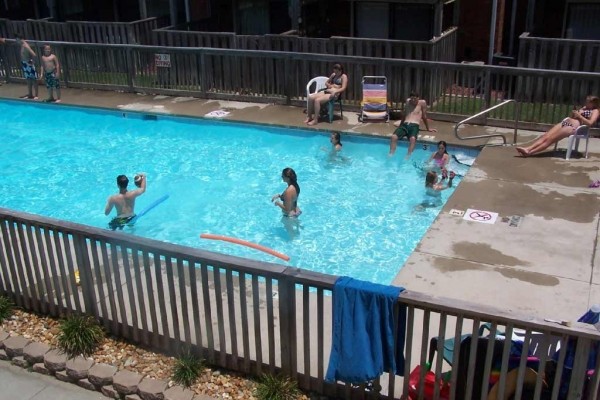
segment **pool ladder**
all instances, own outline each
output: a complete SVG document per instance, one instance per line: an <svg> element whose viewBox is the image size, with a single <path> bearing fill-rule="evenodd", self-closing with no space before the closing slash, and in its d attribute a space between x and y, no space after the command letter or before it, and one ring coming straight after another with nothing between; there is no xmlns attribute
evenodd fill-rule
<svg viewBox="0 0 600 400"><path fill-rule="evenodd" d="M518 103L513 99L509 99L501 103L482 111L463 120L457 123L454 128L454 133L456 137L461 140L466 140L486 138L495 137L501 137L503 141L503 145L507 144L505 135L500 133L492 134L480 135L465 137L461 137L458 133L458 128L463 124L469 121L484 115L494 110L502 107L510 103ZM515 119L513 139L513 144L517 144L517 131L520 107L516 104L513 112Z"/></svg>

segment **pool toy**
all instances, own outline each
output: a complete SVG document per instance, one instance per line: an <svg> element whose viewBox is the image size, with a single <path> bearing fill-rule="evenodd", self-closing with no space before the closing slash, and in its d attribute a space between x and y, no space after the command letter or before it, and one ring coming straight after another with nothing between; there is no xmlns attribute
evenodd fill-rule
<svg viewBox="0 0 600 400"><path fill-rule="evenodd" d="M135 216L132 220L127 223L131 225L135 224L139 219L140 218L154 208L169 198L168 194L161 197L152 203L147 207Z"/></svg>
<svg viewBox="0 0 600 400"><path fill-rule="evenodd" d="M231 237L219 235L209 234L204 233L200 235L200 238L205 239L219 240L241 245L249 247L269 254L284 260L285 261L289 261L290 257L286 255L261 245L243 240Z"/></svg>

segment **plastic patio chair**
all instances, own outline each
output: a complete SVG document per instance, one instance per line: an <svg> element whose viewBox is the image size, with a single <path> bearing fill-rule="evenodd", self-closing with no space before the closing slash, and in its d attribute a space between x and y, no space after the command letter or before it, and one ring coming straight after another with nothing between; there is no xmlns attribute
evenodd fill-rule
<svg viewBox="0 0 600 400"><path fill-rule="evenodd" d="M584 158L588 158L589 134L590 130L588 125L580 125L573 134L568 137L568 141L566 155L565 159L568 160L570 159L573 149L578 152L579 141L584 138L585 142L585 153ZM555 145L554 150L557 151L558 141Z"/></svg>
<svg viewBox="0 0 600 400"><path fill-rule="evenodd" d="M306 90L307 108L308 110L308 103L309 95L312 94L319 92L321 90L326 88L326 82L327 82L329 78L324 76L318 76L313 78L307 83Z"/></svg>

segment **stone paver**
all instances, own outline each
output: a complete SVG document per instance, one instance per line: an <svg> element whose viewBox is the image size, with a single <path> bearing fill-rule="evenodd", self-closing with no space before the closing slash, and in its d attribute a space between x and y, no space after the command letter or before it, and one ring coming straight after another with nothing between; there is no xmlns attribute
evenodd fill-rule
<svg viewBox="0 0 600 400"><path fill-rule="evenodd" d="M34 364L32 368L33 372L34 372L46 375L50 375L52 374L51 371L46 368L43 362L39 363Z"/></svg>
<svg viewBox="0 0 600 400"><path fill-rule="evenodd" d="M94 365L94 361L91 359L87 359L80 356L75 357L75 358L67 360L65 365L66 371L70 378L74 381L76 381L87 378L89 369Z"/></svg>
<svg viewBox="0 0 600 400"><path fill-rule="evenodd" d="M142 380L144 376L127 370L123 370L116 373L113 378L113 386L116 390L116 391L122 395L134 394L137 393L139 384Z"/></svg>
<svg viewBox="0 0 600 400"><path fill-rule="evenodd" d="M23 355L23 348L27 346L31 341L21 336L11 336L3 342L6 353L10 358L12 358Z"/></svg>
<svg viewBox="0 0 600 400"><path fill-rule="evenodd" d="M112 385L106 385L101 388L101 393L105 396L114 399L120 399L120 395L119 394Z"/></svg>
<svg viewBox="0 0 600 400"><path fill-rule="evenodd" d="M164 400L192 400L194 397L194 392L188 389L183 388L179 386L174 386L164 391Z"/></svg>
<svg viewBox="0 0 600 400"><path fill-rule="evenodd" d="M50 346L44 343L32 342L26 346L23 350L23 355L25 359L28 363L32 365L38 363L42 363L44 359L44 355L51 350Z"/></svg>
<svg viewBox="0 0 600 400"><path fill-rule="evenodd" d="M96 391L96 386L91 383L88 379L79 379L81 380L77 381L77 385L85 389L92 391Z"/></svg>
<svg viewBox="0 0 600 400"><path fill-rule="evenodd" d="M88 372L88 377L89 381L97 387L102 387L108 385L112 385L113 381L113 377L117 372L117 368L114 366L102 363L97 363L92 366Z"/></svg>
<svg viewBox="0 0 600 400"><path fill-rule="evenodd" d="M3 342L11 336L6 332L4 330L0 329L0 349L3 349L4 347Z"/></svg>
<svg viewBox="0 0 600 400"><path fill-rule="evenodd" d="M1 349L0 352L0 360L8 360L10 359L8 355L7 355L5 350L3 349Z"/></svg>
<svg viewBox="0 0 600 400"><path fill-rule="evenodd" d="M23 356L16 356L18 357L13 357L11 361L12 364L18 366L22 368L27 368L29 365L27 361L25 360Z"/></svg>
<svg viewBox="0 0 600 400"><path fill-rule="evenodd" d="M48 370L49 370L53 373L64 370L66 367L67 356L58 349L53 349L44 355L44 364Z"/></svg>
<svg viewBox="0 0 600 400"><path fill-rule="evenodd" d="M162 400L164 397L163 392L167 389L168 385L167 382L160 380L148 378L144 378L138 386L138 393L140 397L144 400Z"/></svg>

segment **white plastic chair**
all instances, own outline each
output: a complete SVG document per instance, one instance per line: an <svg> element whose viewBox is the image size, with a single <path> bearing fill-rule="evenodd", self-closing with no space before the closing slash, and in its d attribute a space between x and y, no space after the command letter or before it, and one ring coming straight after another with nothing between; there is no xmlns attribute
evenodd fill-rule
<svg viewBox="0 0 600 400"><path fill-rule="evenodd" d="M312 78L308 83L306 87L306 89L307 109L308 109L308 105L309 95L312 94L316 93L320 90L326 88L326 82L327 82L329 78L324 76L319 76ZM315 89L311 91L312 87Z"/></svg>
<svg viewBox="0 0 600 400"><path fill-rule="evenodd" d="M577 153L580 139L585 139L586 144L585 149L585 158L589 157L588 156L589 134L589 125L580 125L576 130L574 134L573 134L568 137L568 141L566 155L565 159L569 161L573 148ZM555 150L557 149L558 143L555 143Z"/></svg>

